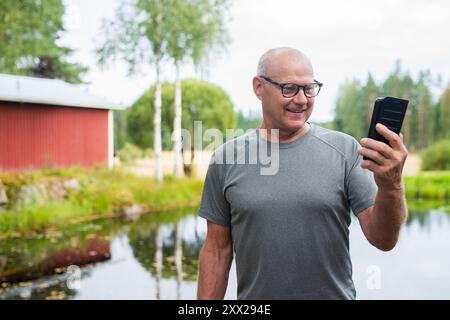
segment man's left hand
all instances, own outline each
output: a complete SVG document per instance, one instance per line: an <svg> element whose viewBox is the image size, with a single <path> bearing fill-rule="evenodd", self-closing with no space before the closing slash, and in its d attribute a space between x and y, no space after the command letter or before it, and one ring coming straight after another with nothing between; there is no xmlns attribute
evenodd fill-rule
<svg viewBox="0 0 450 320"><path fill-rule="evenodd" d="M400 132L400 136L383 125L379 123L375 126L377 131L388 140L390 146L382 142L368 138L361 139L362 148L358 150L359 154L367 157L373 160L364 160L360 166L373 172L376 184L380 188L387 191L392 190L398 190L403 189L402 174L403 167L408 154L408 152L403 142L403 137Z"/></svg>

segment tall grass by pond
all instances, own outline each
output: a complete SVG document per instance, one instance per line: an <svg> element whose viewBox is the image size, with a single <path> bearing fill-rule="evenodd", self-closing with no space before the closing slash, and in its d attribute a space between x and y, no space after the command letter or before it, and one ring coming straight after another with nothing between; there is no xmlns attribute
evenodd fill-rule
<svg viewBox="0 0 450 320"><path fill-rule="evenodd" d="M99 168L88 169L80 168L72 168L65 170L49 170L40 172L0 174L0 178L5 186L11 204L17 198L22 186L50 179L75 179L79 182L80 188L72 191L63 199L59 201L50 201L44 204L30 204L0 209L0 234L15 232L41 231L48 228L61 228L68 224L94 219L119 216L128 207L138 203L145 212L152 212L173 210L179 208L196 206L199 202L202 188L202 181L187 179L177 179L166 177L164 183L159 185L151 178L141 177L119 170L110 170Z"/></svg>
<svg viewBox="0 0 450 320"><path fill-rule="evenodd" d="M199 204L203 182L198 180L184 179L176 179L166 176L163 185L158 185L153 179L145 177L139 177L121 170L110 170L102 168L87 169L83 168L71 168L63 170L47 170L39 172L21 173L6 173L0 174L0 178L5 186L10 203L8 207L0 208L0 238L10 235L18 235L29 232L39 232L53 228L60 229L69 224L73 224L84 221L122 216L124 209L138 203L145 212L171 211L179 208L194 207ZM418 200L437 201L447 203L450 196L450 171L431 173L422 173L418 175L405 177L406 195L409 203ZM50 201L44 204L35 203L19 206L11 206L23 186L44 181L58 180L75 179L80 183L80 189L71 191L62 201Z"/></svg>
<svg viewBox="0 0 450 320"><path fill-rule="evenodd" d="M406 195L407 199L415 200L419 199L430 200L443 200L448 201L450 198L450 171L442 171L438 172L422 173L414 176L407 176L404 178L405 182Z"/></svg>

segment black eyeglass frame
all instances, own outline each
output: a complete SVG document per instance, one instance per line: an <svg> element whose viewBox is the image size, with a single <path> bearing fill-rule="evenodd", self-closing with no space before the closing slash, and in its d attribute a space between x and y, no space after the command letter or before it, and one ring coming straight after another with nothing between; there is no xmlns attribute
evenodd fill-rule
<svg viewBox="0 0 450 320"><path fill-rule="evenodd" d="M302 89L305 96L309 98L311 98L316 97L319 93L323 85L324 84L314 79L314 83L313 84L317 84L319 88L317 92L317 94L313 95L313 96L306 93L306 87L312 84L300 85L293 83L282 83L282 84L275 81L268 77L264 76L258 76L261 78L274 85L278 86L281 90L282 95L287 98L291 98L297 95L300 90L301 89ZM294 85L298 88L297 89L293 95L286 96L283 92L284 91L284 87L288 85Z"/></svg>

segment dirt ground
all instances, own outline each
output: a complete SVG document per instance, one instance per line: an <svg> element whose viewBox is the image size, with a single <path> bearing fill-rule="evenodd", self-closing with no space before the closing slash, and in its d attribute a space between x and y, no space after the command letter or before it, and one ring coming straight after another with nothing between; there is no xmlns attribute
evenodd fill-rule
<svg viewBox="0 0 450 320"><path fill-rule="evenodd" d="M155 172L155 164L153 159L145 158L147 159L140 159L136 161L135 165L131 166L126 166L126 168L135 174L141 176L154 176ZM196 176L200 179L204 179L206 175L207 170L212 151L205 151L196 153L196 157L193 162L196 163ZM174 174L174 164L173 153L170 151L162 151L163 174ZM190 153L185 154L185 159L189 159L190 159ZM185 162L187 165L188 161L186 160Z"/></svg>
<svg viewBox="0 0 450 320"><path fill-rule="evenodd" d="M421 162L420 156L421 155L417 154L410 153L407 158L405 164L404 168L403 173L404 176L415 175L420 172Z"/></svg>
<svg viewBox="0 0 450 320"><path fill-rule="evenodd" d="M154 159L139 159L134 166L127 166L126 168L135 174L141 176L153 176L155 171L154 163ZM197 162L196 167L196 176L200 179L204 179L206 175L207 170L209 161L212 154L212 151L203 151L202 153L198 153L197 158L194 162ZM409 155L406 161L403 173L405 176L417 174L420 170L420 156L417 154L409 154ZM169 151L163 151L163 170L164 174L173 174L174 167L173 154ZM185 157L186 159L190 159L190 155L188 153Z"/></svg>

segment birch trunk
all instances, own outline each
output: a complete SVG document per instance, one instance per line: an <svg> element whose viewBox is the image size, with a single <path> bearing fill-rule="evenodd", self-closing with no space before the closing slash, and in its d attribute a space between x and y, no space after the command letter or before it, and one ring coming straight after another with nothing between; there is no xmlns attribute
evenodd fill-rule
<svg viewBox="0 0 450 320"><path fill-rule="evenodd" d="M163 179L162 162L162 153L161 130L161 116L162 96L162 92L160 78L160 64L158 61L156 64L156 85L154 107L155 110L154 115L154 142L155 164L155 176L158 183L162 183Z"/></svg>
<svg viewBox="0 0 450 320"><path fill-rule="evenodd" d="M174 174L177 178L183 176L182 156L181 152L182 146L181 128L182 108L182 92L180 76L179 67L178 63L176 63L176 72L175 95L175 106L174 129L174 147L173 151L174 155Z"/></svg>

